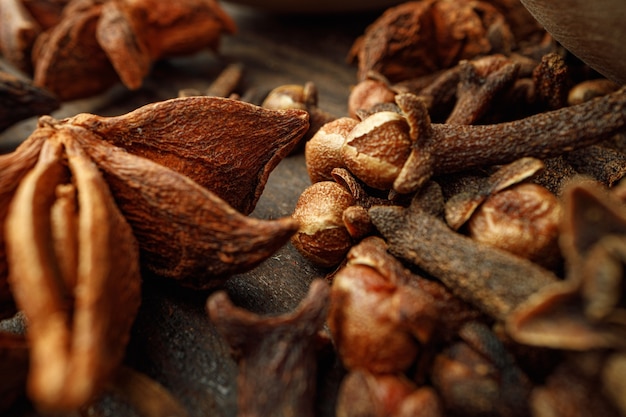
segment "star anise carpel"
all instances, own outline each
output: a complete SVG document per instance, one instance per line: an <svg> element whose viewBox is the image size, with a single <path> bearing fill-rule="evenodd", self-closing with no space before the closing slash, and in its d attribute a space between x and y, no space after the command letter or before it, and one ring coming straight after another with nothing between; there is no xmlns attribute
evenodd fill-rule
<svg viewBox="0 0 626 417"><path fill-rule="evenodd" d="M271 171L283 156L287 155L308 129L308 116L303 110L272 111L233 100L207 97L191 97L150 104L125 115L107 118L86 113L58 121L49 116L41 117L35 131L14 152L0 157L0 217L3 232L0 236L0 311L5 318L20 309L28 321L27 338L30 350L29 395L38 407L49 410L74 410L94 399L119 368L141 298L141 270L145 269L193 288L215 288L231 275L253 268L287 242L299 225L290 217L268 220L249 217ZM236 209L217 194L225 195L240 203ZM229 152L237 161L224 165L224 158Z"/></svg>
<svg viewBox="0 0 626 417"><path fill-rule="evenodd" d="M77 0L63 1L47 4L25 0L7 0L0 4L0 20L4 28L0 33L0 53L16 67L33 76L35 84L54 93L63 101L87 97L101 92L121 81L127 88L134 90L140 87L155 61L174 56L198 52L204 49L217 50L222 33L234 33L237 26L215 0L187 0L175 2L164 2L156 0Z"/></svg>

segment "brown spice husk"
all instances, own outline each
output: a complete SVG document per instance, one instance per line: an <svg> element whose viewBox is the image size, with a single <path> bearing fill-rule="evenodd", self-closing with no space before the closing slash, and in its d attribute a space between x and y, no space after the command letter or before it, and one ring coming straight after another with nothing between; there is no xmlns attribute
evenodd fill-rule
<svg viewBox="0 0 626 417"><path fill-rule="evenodd" d="M89 130L101 138L134 154L145 157L179 172L212 191L235 208L245 214L252 212L263 190L270 173L281 160L293 149L309 127L307 113L301 110L269 110L240 101L216 97L185 97L149 104L129 113L115 117L103 117L87 114L78 115L68 122Z"/></svg>
<svg viewBox="0 0 626 417"><path fill-rule="evenodd" d="M140 303L140 283L138 249L130 227L117 208L101 174L81 150L69 130L58 132L49 127L46 132L50 138L44 145L37 164L21 181L10 205L6 226L7 259L10 267L9 280L17 305L24 313L29 323L27 335L31 351L31 367L28 383L29 395L40 408L54 410L73 410L83 405L98 393L122 360L132 324ZM67 182L70 171L78 194L78 262L76 266L77 284L74 288L67 287L58 268L58 260L49 248L52 231L49 213L54 202L56 185ZM64 155L68 156L69 172L64 164Z"/></svg>
<svg viewBox="0 0 626 417"><path fill-rule="evenodd" d="M16 311L14 303L7 280L8 276L8 263L6 257L5 227L6 223L5 221L11 200L20 181L32 168L36 163L43 143L46 137L42 131L37 134L33 134L12 153L3 155L0 155L0 319L7 318L13 315Z"/></svg>

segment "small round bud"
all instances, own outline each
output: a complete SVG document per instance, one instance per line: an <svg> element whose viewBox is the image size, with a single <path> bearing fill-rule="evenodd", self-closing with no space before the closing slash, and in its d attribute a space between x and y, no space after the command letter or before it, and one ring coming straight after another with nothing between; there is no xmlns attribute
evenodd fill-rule
<svg viewBox="0 0 626 417"><path fill-rule="evenodd" d="M312 104L317 105L317 97L315 96L311 97L304 85L289 84L276 87L269 93L262 103L262 107L274 110L297 109L306 110Z"/></svg>
<svg viewBox="0 0 626 417"><path fill-rule="evenodd" d="M352 88L348 102L348 110L351 117L356 117L358 110L368 110L377 105L384 103L394 103L395 93L382 81L370 79L367 79L360 82Z"/></svg>
<svg viewBox="0 0 626 417"><path fill-rule="evenodd" d="M408 369L418 355L420 347L419 343L402 320L400 309L402 293L397 285L374 268L359 264L348 264L348 266L341 268L334 277L331 289L331 299L328 320L328 325L343 365L349 370L366 369L374 373L391 373L402 372Z"/></svg>
<svg viewBox="0 0 626 417"><path fill-rule="evenodd" d="M354 200L351 194L340 185L330 181L321 181L313 184L303 191L296 205L292 217L298 221L300 225L298 232L292 236L291 241L294 247L306 258L316 265L323 267L336 266L341 262L352 245L352 240L343 222L343 211L348 207L354 204Z"/></svg>
<svg viewBox="0 0 626 417"><path fill-rule="evenodd" d="M382 111L371 115L354 127L347 137L341 151L342 156L345 166L358 178L369 186L378 189L384 190L391 189L396 178L401 170L411 151L411 141L409 135L409 127L404 117L400 114L388 111Z"/></svg>
<svg viewBox="0 0 626 417"><path fill-rule="evenodd" d="M334 168L341 168L344 166L341 154L341 149L349 132L358 124L358 120L347 117L342 117L331 122L324 124L305 145L305 162L310 179L312 183L323 181L329 181L333 179L331 173Z"/></svg>
<svg viewBox="0 0 626 417"><path fill-rule="evenodd" d="M490 196L476 211L468 222L468 230L471 237L476 240L503 249L547 267L554 267L560 258L560 252L558 244L559 226L561 214L561 207L558 199L544 187L531 183L523 183Z"/></svg>

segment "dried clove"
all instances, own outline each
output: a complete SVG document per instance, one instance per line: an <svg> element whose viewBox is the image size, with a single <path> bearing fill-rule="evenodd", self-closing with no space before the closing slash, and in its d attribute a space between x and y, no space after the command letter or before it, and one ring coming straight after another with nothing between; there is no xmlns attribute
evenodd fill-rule
<svg viewBox="0 0 626 417"><path fill-rule="evenodd" d="M626 257L626 241L623 236L626 229L626 217L623 204L600 187L599 182L577 179L572 181L564 193L564 213L560 231L560 245L565 259L566 279L555 282L540 289L516 308L506 320L506 327L511 337L519 342L532 345L581 350L610 347L624 347L624 312L621 306L623 277L622 266Z"/></svg>
<svg viewBox="0 0 626 417"><path fill-rule="evenodd" d="M511 87L516 78L519 70L520 65L500 55L492 55L469 61L463 61L459 63L461 74L457 89L457 102L444 123L464 125L474 124L489 111L495 100L502 92Z"/></svg>
<svg viewBox="0 0 626 417"><path fill-rule="evenodd" d="M233 305L226 293L221 291L211 295L207 302L207 310L210 318L230 346L239 364L238 387L238 416L291 416L314 417L314 411L316 380L316 340L326 318L329 286L324 280L313 280L310 285L308 293L295 311L278 316L262 317Z"/></svg>
<svg viewBox="0 0 626 417"><path fill-rule="evenodd" d="M432 276L440 280L457 296L498 320L505 320L512 310L541 288L559 279L553 273L540 267L534 263L498 249L474 241L470 238L454 232L441 220L425 207L420 207L420 194L417 194L409 208L385 206L372 207L369 211L370 217L375 226L388 242L390 252L398 257L414 264ZM424 193L433 192L426 189Z"/></svg>
<svg viewBox="0 0 626 417"><path fill-rule="evenodd" d="M281 110L294 109L305 110L309 114L310 126L301 143L293 152L302 150L307 141L312 138L321 127L337 118L337 117L323 110L318 107L318 93L317 88L314 83L309 81L302 85L291 84L279 86L270 91L261 104L262 107L274 110Z"/></svg>
<svg viewBox="0 0 626 417"><path fill-rule="evenodd" d="M343 167L343 161L341 155L341 149L349 132L354 128L358 122L355 118L342 117L330 122L324 124L305 145L305 161L309 177L312 183L314 183L325 180L332 180L332 169Z"/></svg>
<svg viewBox="0 0 626 417"><path fill-rule="evenodd" d="M447 184L444 178L442 187L453 190L448 192L450 195L445 204L445 220L453 230L459 230L471 217L475 211L488 197L513 185L534 176L544 168L543 162L535 158L525 157L501 167L488 177L471 177L467 172L462 175L459 181L449 180ZM447 191L442 188L443 193Z"/></svg>
<svg viewBox="0 0 626 417"><path fill-rule="evenodd" d="M432 371L433 384L441 396L443 404L447 411L455 415L481 416L486 415L509 416L528 416L528 401L531 385L527 377L516 364L511 354L506 351L503 345L486 325L470 321L460 329L461 340L449 346L435 358Z"/></svg>
<svg viewBox="0 0 626 417"><path fill-rule="evenodd" d="M328 323L337 351L345 367L350 370L366 369L374 373L393 373L406 371L414 362L424 345L436 340L450 337L463 322L477 318L479 314L447 291L440 284L428 281L411 273L395 258L388 253L386 244L380 237L368 237L350 250L347 263L334 275L331 290L331 301ZM445 313L446 321L440 320Z"/></svg>
<svg viewBox="0 0 626 417"><path fill-rule="evenodd" d="M413 142L411 154L404 164L400 173L394 182L393 188L400 193L410 193L416 191L433 175L455 172L475 167L507 163L520 157L529 156L545 158L597 143L620 131L626 123L626 89L622 88L616 92L578 105L538 114L520 120L492 125L460 126L441 124L431 124L425 107L418 97L410 94L402 94L395 97L408 121Z"/></svg>
<svg viewBox="0 0 626 417"><path fill-rule="evenodd" d="M587 352L566 358L548 377L545 383L534 388L530 398L530 405L532 413L537 416L578 417L600 415L611 417L623 416L610 400L603 389L603 385L598 371L604 367L601 363L604 359L594 352ZM595 371L589 372L585 370L585 362L591 362L591 367Z"/></svg>
<svg viewBox="0 0 626 417"><path fill-rule="evenodd" d="M351 372L344 378L340 387L338 402L336 411L338 417L381 417L385 416L406 417L417 415L424 417L440 417L444 415L441 401L435 390L430 387L419 387L402 374L390 374L378 375L362 370L356 370Z"/></svg>
<svg viewBox="0 0 626 417"><path fill-rule="evenodd" d="M292 216L299 224L298 231L291 237L291 243L302 255L317 265L324 267L337 266L344 258L353 242L349 232L344 223L343 214L347 208L354 205L354 197L343 187L334 181L321 181L313 184L305 189L301 194L296 204Z"/></svg>
<svg viewBox="0 0 626 417"><path fill-rule="evenodd" d="M364 34L356 40L350 52L350 57L358 58L358 80L366 79L368 71L376 71L394 82L404 80L454 66L461 60L491 53L509 53L512 47L513 35L504 17L498 10L488 3L479 1L473 2L428 0L430 1L409 2L387 9L379 18L366 29Z"/></svg>

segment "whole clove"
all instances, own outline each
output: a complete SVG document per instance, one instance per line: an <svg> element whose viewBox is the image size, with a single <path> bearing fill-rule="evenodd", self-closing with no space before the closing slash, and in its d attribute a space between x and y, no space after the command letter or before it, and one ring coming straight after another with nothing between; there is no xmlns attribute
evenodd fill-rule
<svg viewBox="0 0 626 417"><path fill-rule="evenodd" d="M207 302L207 308L210 319L231 347L239 365L238 385L238 416L254 417L271 416L286 417L291 416L314 417L314 410L317 368L316 364L316 341L324 323L327 314L329 285L322 279L312 281L308 293L294 312L277 316L263 317L233 305L225 292L218 292L210 296Z"/></svg>
<svg viewBox="0 0 626 417"><path fill-rule="evenodd" d="M538 290L558 279L553 273L540 267L534 263L493 247L476 242L451 230L441 219L420 206L418 193L409 208L386 206L373 207L369 210L370 218L377 229L388 242L390 252L398 257L414 264L430 275L440 280L456 295L496 319L503 320L519 305Z"/></svg>

